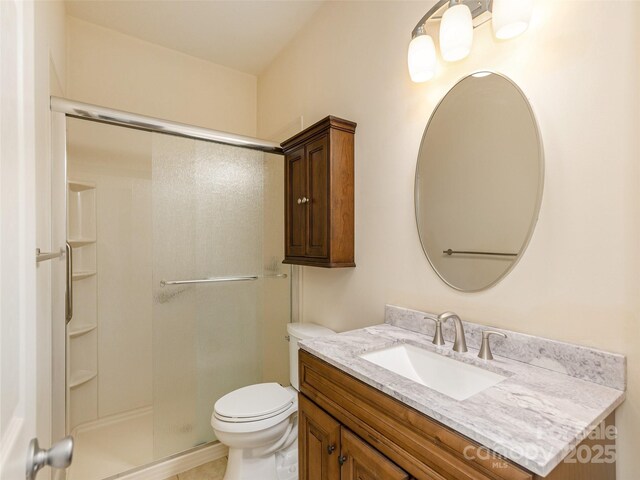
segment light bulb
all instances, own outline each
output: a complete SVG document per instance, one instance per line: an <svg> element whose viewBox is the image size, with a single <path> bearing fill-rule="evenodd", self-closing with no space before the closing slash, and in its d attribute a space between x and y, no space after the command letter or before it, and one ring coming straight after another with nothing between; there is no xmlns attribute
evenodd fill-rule
<svg viewBox="0 0 640 480"><path fill-rule="evenodd" d="M436 55L434 42L430 36L425 34L421 27L415 37L410 42L408 50L408 66L410 75L413 82L419 83L428 81L435 75L436 65Z"/></svg>
<svg viewBox="0 0 640 480"><path fill-rule="evenodd" d="M528 28L533 8L533 0L493 0L492 17L492 23L495 37L499 39L511 39L521 34Z"/></svg>
<svg viewBox="0 0 640 480"><path fill-rule="evenodd" d="M470 52L473 39L473 23L470 9L465 4L458 4L447 9L442 17L440 28L440 46L443 59L449 62L457 61L466 57Z"/></svg>

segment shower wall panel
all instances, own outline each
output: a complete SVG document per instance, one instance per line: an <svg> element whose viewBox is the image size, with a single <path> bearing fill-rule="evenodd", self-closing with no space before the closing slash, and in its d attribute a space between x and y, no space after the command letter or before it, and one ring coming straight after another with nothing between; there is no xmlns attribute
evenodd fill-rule
<svg viewBox="0 0 640 480"><path fill-rule="evenodd" d="M151 180L151 134L144 132L68 118L68 177L96 184L97 254L97 361L98 365L97 388L97 419L152 405L152 320L151 281L152 277ZM93 281L89 279L75 283L76 299L81 300L83 283Z"/></svg>

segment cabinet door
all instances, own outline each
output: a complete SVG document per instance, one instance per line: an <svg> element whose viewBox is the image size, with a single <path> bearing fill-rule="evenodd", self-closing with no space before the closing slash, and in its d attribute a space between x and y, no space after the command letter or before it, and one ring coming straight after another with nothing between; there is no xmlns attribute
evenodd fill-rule
<svg viewBox="0 0 640 480"><path fill-rule="evenodd" d="M341 437L341 453L340 462L342 463L341 472L341 480L405 480L409 479L408 474L402 470L388 459L368 445L355 435L342 426Z"/></svg>
<svg viewBox="0 0 640 480"><path fill-rule="evenodd" d="M307 191L306 182L307 176L306 171L305 150L303 147L290 153L285 156L285 203L286 215L285 230L286 246L285 256L304 256L306 248L306 220L307 210L306 203L302 203L302 199L307 196Z"/></svg>
<svg viewBox="0 0 640 480"><path fill-rule="evenodd" d="M340 480L340 465L338 460L340 449L340 424L334 419L316 406L304 396L300 394L299 399L299 480Z"/></svg>
<svg viewBox="0 0 640 480"><path fill-rule="evenodd" d="M329 221L328 223L329 193L329 167L328 134L306 145L308 195L307 210L307 239L306 256L324 258L328 257Z"/></svg>

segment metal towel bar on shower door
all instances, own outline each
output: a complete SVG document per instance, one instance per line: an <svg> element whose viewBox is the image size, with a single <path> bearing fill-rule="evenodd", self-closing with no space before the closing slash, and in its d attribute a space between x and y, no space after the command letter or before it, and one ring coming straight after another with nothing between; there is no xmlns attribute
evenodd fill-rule
<svg viewBox="0 0 640 480"><path fill-rule="evenodd" d="M161 280L159 285L163 286L193 284L216 283L226 282L247 281L254 281L260 278L287 278L287 274L274 274L272 275L267 275L259 276L255 275L249 276L217 277L205 279L181 280L172 280L174 281Z"/></svg>

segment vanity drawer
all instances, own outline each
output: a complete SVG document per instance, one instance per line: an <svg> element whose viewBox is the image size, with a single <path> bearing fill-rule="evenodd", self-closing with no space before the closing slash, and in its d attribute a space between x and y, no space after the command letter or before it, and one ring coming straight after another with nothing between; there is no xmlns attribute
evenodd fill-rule
<svg viewBox="0 0 640 480"><path fill-rule="evenodd" d="M481 446L413 409L341 371L305 351L299 350L300 378L300 392L306 396L332 416L417 479L432 480L534 480L533 474L506 460L495 458L487 459L482 455L473 454Z"/></svg>

